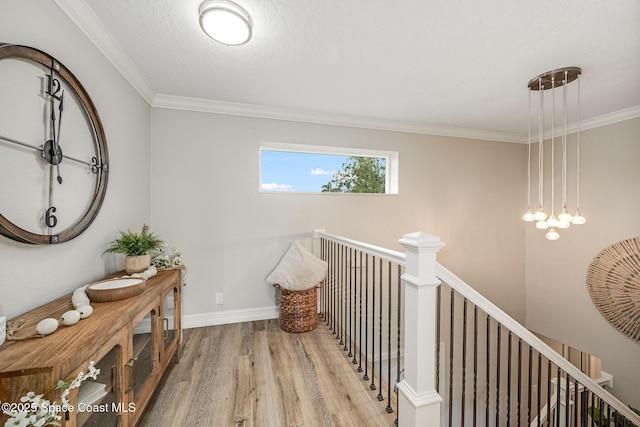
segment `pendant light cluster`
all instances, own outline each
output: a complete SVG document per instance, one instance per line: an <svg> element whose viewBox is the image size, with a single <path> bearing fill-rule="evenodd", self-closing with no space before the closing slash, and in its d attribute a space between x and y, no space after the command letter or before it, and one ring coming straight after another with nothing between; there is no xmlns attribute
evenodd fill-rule
<svg viewBox="0 0 640 427"><path fill-rule="evenodd" d="M578 114L577 121L579 125L580 83L581 69L577 67L568 67L547 72L536 77L528 83L529 93L529 124L527 180L527 212L523 217L524 221L535 223L537 229L548 230L546 237L550 240L557 240L560 236L557 230L569 228L572 224L577 225L584 224L586 220L580 212L579 203L580 179L580 135L578 129L576 147L576 215L569 213L567 206L567 120L568 106L567 85L577 79L577 96ZM538 124L538 207L534 214L531 208L531 152L532 138L531 134L532 120L532 91L537 91L539 100ZM545 210L544 201L544 179L545 169L544 165L545 135L545 91L551 95L550 134L547 143L550 149L550 209L548 214ZM556 94L561 91L562 107L561 132L556 130ZM556 144L561 145L561 171L559 177L556 177ZM559 187L561 203L558 215L556 217L556 186Z"/></svg>

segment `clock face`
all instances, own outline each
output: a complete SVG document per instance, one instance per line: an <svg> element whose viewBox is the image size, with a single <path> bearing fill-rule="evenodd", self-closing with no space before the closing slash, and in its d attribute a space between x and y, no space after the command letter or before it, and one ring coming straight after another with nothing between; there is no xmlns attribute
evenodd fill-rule
<svg viewBox="0 0 640 427"><path fill-rule="evenodd" d="M84 88L70 72L55 59L41 51L24 46L0 45L0 145L0 233L17 241L42 244L59 243L75 238L89 226L99 211L105 193L108 174L108 160L104 131L94 106Z"/></svg>

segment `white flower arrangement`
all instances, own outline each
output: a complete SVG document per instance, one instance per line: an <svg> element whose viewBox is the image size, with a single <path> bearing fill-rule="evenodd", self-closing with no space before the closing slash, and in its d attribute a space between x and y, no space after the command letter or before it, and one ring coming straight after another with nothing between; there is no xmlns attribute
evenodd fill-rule
<svg viewBox="0 0 640 427"><path fill-rule="evenodd" d="M20 398L20 404L16 405L20 410L3 411L4 414L10 417L6 422L4 427L31 427L54 426L61 426L58 422L61 418L57 411L58 405L42 398L43 394L38 395L31 391L24 396ZM93 360L89 364L89 371L85 373L81 371L70 384L60 379L55 389L64 389L61 398L63 406L70 406L70 402L68 396L71 390L80 387L81 383L90 377L95 381L100 373L100 369L95 368Z"/></svg>
<svg viewBox="0 0 640 427"><path fill-rule="evenodd" d="M157 268L171 268L182 267L184 264L184 259L180 251L173 247L171 253L167 253L167 245L165 244L151 254L151 264Z"/></svg>

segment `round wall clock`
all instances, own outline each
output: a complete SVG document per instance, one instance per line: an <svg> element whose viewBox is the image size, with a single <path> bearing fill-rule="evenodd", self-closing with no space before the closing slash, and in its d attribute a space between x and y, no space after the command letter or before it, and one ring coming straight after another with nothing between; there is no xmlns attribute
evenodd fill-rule
<svg viewBox="0 0 640 427"><path fill-rule="evenodd" d="M56 244L75 238L87 229L96 217L104 199L108 177L108 152L103 128L95 107L86 91L73 74L57 60L46 53L30 47L0 43L0 234L19 242L35 244Z"/></svg>

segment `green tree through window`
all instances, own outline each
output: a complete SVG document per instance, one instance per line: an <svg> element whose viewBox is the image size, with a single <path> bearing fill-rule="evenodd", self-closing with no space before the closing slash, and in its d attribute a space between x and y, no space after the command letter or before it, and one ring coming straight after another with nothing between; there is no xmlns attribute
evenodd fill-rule
<svg viewBox="0 0 640 427"><path fill-rule="evenodd" d="M385 193L385 159L370 157L361 157L351 156L342 165L340 170L335 173L330 181L322 186L322 192L362 193Z"/></svg>

